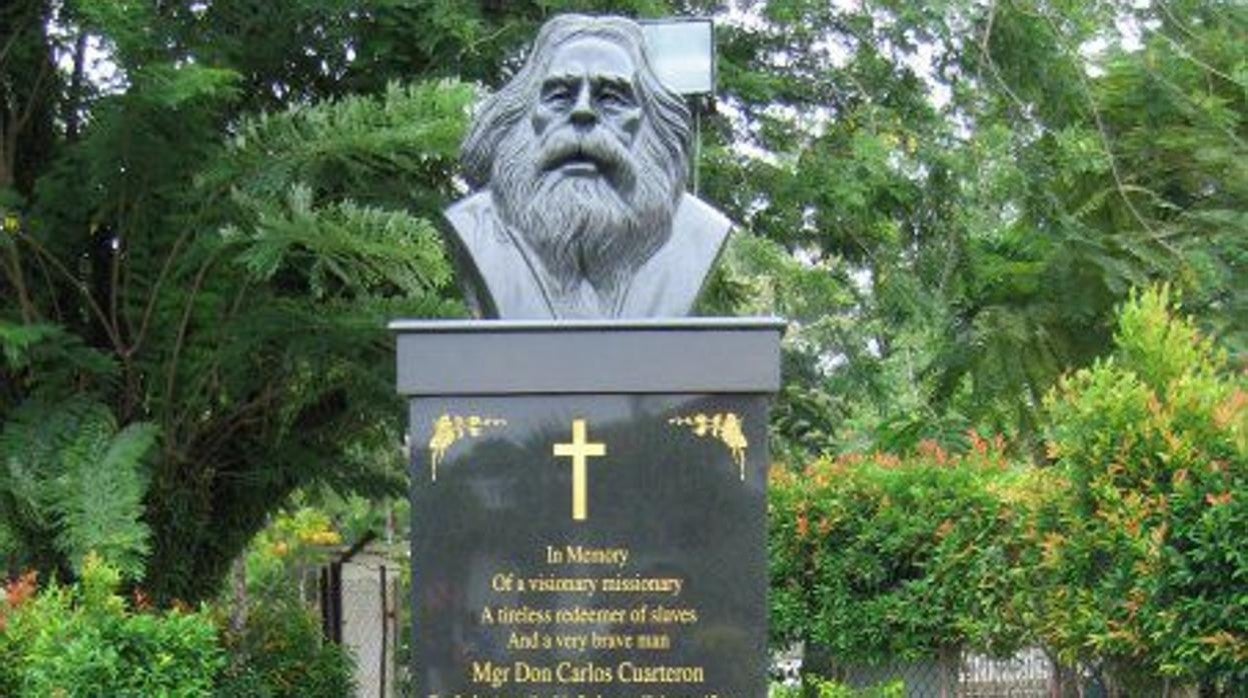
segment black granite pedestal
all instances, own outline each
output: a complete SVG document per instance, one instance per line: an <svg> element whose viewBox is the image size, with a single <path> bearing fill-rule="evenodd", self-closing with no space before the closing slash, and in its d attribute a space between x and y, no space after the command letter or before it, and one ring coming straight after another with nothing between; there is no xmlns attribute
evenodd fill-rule
<svg viewBox="0 0 1248 698"><path fill-rule="evenodd" d="M758 698L766 695L766 540L767 400L778 389L781 322L771 319L691 319L671 321L501 322L398 322L398 385L410 402L413 534L413 695L429 698L693 697Z"/></svg>

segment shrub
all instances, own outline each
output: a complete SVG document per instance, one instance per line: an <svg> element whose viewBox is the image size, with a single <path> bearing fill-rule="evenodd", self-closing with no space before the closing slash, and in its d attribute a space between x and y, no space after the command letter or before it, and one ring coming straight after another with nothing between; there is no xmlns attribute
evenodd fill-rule
<svg viewBox="0 0 1248 698"><path fill-rule="evenodd" d="M1248 609L1243 592L1248 575L1248 391L1248 376L1233 373L1208 339L1201 338L1191 322L1175 315L1167 288L1158 288L1134 295L1119 312L1115 355L1063 380L1046 400L1049 452L1072 485L1057 501L1052 518L1036 520L1037 626L1044 639L1068 661L1104 658L1122 673L1143 673L1201 681L1214 686L1241 686L1248 682Z"/></svg>
<svg viewBox="0 0 1248 698"><path fill-rule="evenodd" d="M242 633L223 632L224 641L232 660L217 694L223 698L246 696L258 698L343 698L354 694L354 664L347 650L324 640L318 620L302 596L318 566L328 561L327 547L342 542L325 511L305 506L280 514L251 542L246 559L248 608ZM229 607L234 600L222 599L218 606L218 621L225 629Z"/></svg>
<svg viewBox="0 0 1248 698"><path fill-rule="evenodd" d="M975 437L968 456L951 456L930 443L905 460L881 454L816 461L799 475L778 468L773 471L770 501L770 542L772 626L775 641L805 640L825 648L840 661L874 663L899 657L907 659L936 655L942 648L965 645L1006 652L1024 640L1017 608L1016 566L1021 524L1012 505L1016 483L1022 476L1002 455L1000 446Z"/></svg>
<svg viewBox="0 0 1248 698"><path fill-rule="evenodd" d="M131 613L116 592L121 577L118 571L93 555L86 556L80 582L74 586L51 586L33 595L33 578L11 586L3 606L0 640L0 694L16 696L115 696L121 698L155 696L186 697L211 695L216 677L224 663L214 624L206 613Z"/></svg>
<svg viewBox="0 0 1248 698"><path fill-rule="evenodd" d="M227 670L217 694L223 698L246 696L257 698L342 698L354 695L353 661L343 648L323 640L318 622L304 605L293 594L284 598L270 596L252 608L243 634L239 636L226 635L226 644L236 663Z"/></svg>
<svg viewBox="0 0 1248 698"><path fill-rule="evenodd" d="M789 686L781 684L772 684L769 690L768 698L903 698L906 694L904 682L896 681L865 689L855 689L838 682L807 674L803 679L803 685Z"/></svg>

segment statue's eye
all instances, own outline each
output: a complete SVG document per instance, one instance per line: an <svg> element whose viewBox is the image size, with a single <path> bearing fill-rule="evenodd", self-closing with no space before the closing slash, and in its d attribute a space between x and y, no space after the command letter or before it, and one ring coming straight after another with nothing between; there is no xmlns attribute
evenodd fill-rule
<svg viewBox="0 0 1248 698"><path fill-rule="evenodd" d="M542 101L549 105L558 107L567 105L571 103L573 99L573 95L571 89L564 85L551 85L543 89Z"/></svg>
<svg viewBox="0 0 1248 698"><path fill-rule="evenodd" d="M598 102L603 105L612 108L624 108L632 106L633 103L631 97L624 91L619 88L610 86L605 86L599 90L598 98Z"/></svg>

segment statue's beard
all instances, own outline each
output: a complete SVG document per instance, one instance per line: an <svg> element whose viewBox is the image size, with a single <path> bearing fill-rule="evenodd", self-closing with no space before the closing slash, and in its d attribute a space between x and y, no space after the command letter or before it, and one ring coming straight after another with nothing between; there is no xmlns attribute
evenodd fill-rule
<svg viewBox="0 0 1248 698"><path fill-rule="evenodd" d="M639 157L600 127L580 134L568 126L552 130L540 141L522 121L500 145L494 165L492 188L501 219L513 231L524 237L560 293L573 292L585 278L609 304L619 300L634 272L664 244L670 235L671 219L683 188L654 155L662 149L644 147L643 139L654 135L644 131L638 135ZM577 160L596 164L597 175L579 175L562 172L561 166Z"/></svg>

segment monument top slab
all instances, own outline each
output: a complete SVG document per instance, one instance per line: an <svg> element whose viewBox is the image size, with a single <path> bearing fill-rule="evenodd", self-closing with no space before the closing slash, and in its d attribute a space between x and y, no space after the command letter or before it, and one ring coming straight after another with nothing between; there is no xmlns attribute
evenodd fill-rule
<svg viewBox="0 0 1248 698"><path fill-rule="evenodd" d="M768 330L783 331L788 323L782 318L771 316L756 317L695 317L671 318L591 319L540 320L412 319L402 319L391 321L387 327L395 332L450 333L540 332L591 331L619 332L635 330L682 331Z"/></svg>
<svg viewBox="0 0 1248 698"><path fill-rule="evenodd" d="M779 338L786 325L780 318L712 318L531 321L398 320L389 325L397 333L398 391L404 395L502 395L564 393L771 393L779 389Z"/></svg>

